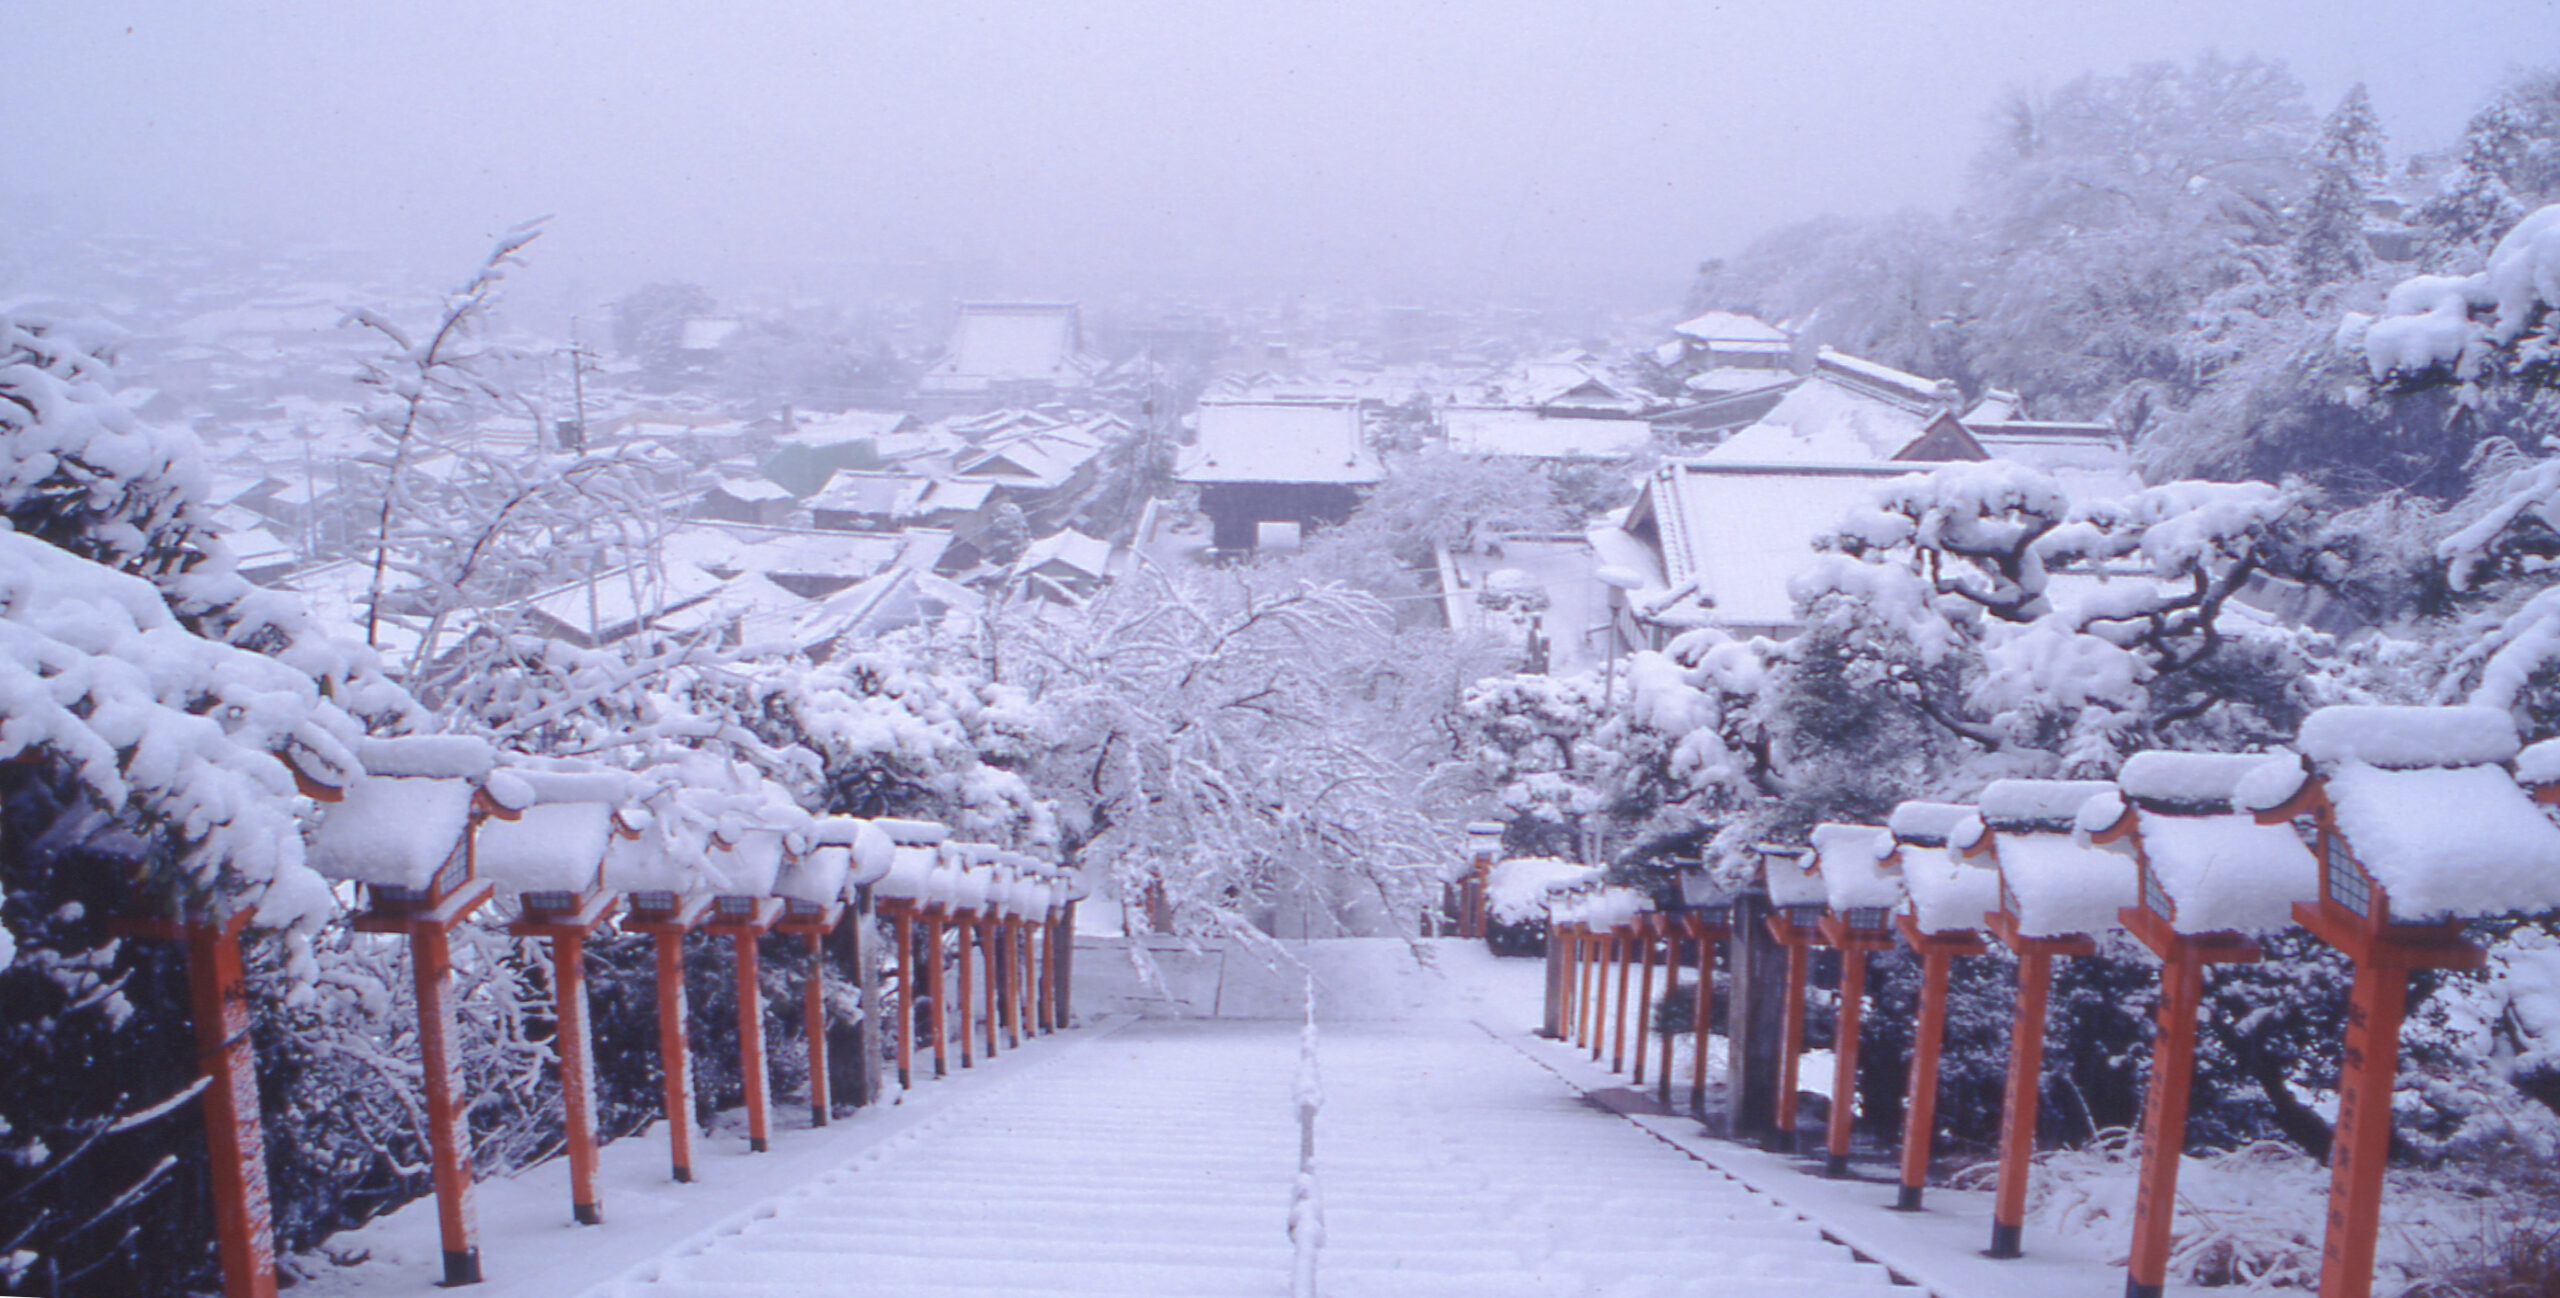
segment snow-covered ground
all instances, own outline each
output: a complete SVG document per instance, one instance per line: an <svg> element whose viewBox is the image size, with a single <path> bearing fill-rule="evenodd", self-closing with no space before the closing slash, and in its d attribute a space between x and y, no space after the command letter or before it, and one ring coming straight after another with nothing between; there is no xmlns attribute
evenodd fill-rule
<svg viewBox="0 0 2560 1298"><path fill-rule="evenodd" d="M605 1150L606 1225L569 1226L565 1173L556 1163L478 1188L488 1294L638 1298L842 1294L1287 1294L1287 1210L1299 1136L1292 1101L1299 1026L1276 989L1303 975L1227 976L1271 1017L1246 1017L1247 1000L1218 1001L1217 1015L1134 1017L1105 958L1127 955L1100 946L1080 952L1079 997L1093 1025L1040 1040L821 1131L786 1126L767 1155L749 1155L736 1132L714 1132L691 1186L667 1182L662 1142L643 1136ZM1356 980L1401 1016L1329 1019L1320 1032L1324 1103L1315 1139L1327 1234L1320 1291L1331 1296L1888 1294L1915 1282L1949 1298L2110 1291L2122 1274L2083 1250L2031 1240L2025 1262L1981 1260L1988 1196L1936 1191L1923 1214L1888 1213L1889 1185L1818 1180L1792 1161L1714 1140L1689 1118L1640 1115L1622 1080L1567 1046L1535 1039L1542 966L1453 940L1423 944L1350 940L1284 945L1335 996ZM431 1203L424 1201L333 1242L302 1293L334 1298L428 1293L438 1272Z"/></svg>

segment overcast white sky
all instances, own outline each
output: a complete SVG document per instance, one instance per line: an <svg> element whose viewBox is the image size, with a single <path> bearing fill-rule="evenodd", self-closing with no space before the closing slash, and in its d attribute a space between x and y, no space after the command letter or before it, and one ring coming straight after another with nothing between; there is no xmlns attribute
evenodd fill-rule
<svg viewBox="0 0 2560 1298"><path fill-rule="evenodd" d="M1482 282L1549 290L1578 283L1673 302L1690 266L1774 224L1822 212L1946 205L2001 93L2210 49L2286 59L2323 110L2356 78L2368 81L2398 147L2440 144L2511 64L2560 61L2560 12L2550 0L2468 0L2430 5L2372 0L1764 0L1719 4L1688 0L1087 0L1080 3L461 0L206 4L0 1L0 187L150 221L189 212L379 245L422 264L464 265L514 219L556 214L542 254L602 288L653 278L722 279L744 268L936 254L998 262L1017 291L1072 289L1135 270L1268 273L1370 284Z"/></svg>

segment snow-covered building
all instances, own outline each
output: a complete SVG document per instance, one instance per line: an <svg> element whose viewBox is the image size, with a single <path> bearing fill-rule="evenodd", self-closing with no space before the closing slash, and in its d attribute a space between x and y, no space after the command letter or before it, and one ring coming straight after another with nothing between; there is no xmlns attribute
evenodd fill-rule
<svg viewBox="0 0 2560 1298"><path fill-rule="evenodd" d="M1205 402L1198 408L1198 440L1181 455L1175 480L1200 487L1201 508L1213 519L1215 548L1239 552L1254 548L1261 523L1279 523L1300 526L1343 521L1357 503L1357 489L1384 480L1385 468L1367 441L1359 404L1351 402L1269 401L1261 402Z"/></svg>
<svg viewBox="0 0 2560 1298"><path fill-rule="evenodd" d="M1789 370L1796 345L1793 337L1784 330L1750 316L1721 311L1709 311L1673 326L1673 338L1656 351L1656 360L1666 369L1681 369L1692 375L1717 370Z"/></svg>
<svg viewBox="0 0 2560 1298"><path fill-rule="evenodd" d="M777 525L785 521L798 502L789 489L768 479L725 479L709 487L696 503L693 512L695 517L751 524Z"/></svg>
<svg viewBox="0 0 2560 1298"><path fill-rule="evenodd" d="M917 474L839 469L808 502L814 525L823 529L851 531L894 531L933 480Z"/></svg>
<svg viewBox="0 0 2560 1298"><path fill-rule="evenodd" d="M1449 449L1463 453L1565 462L1622 459L1651 445L1651 424L1639 418L1549 413L1543 409L1502 406L1447 406L1441 414Z"/></svg>
<svg viewBox="0 0 2560 1298"><path fill-rule="evenodd" d="M1079 310L1074 303L978 302L961 304L946 356L927 371L920 383L919 391L930 396L1034 402L1089 385L1098 365L1083 349Z"/></svg>
<svg viewBox="0 0 2560 1298"><path fill-rule="evenodd" d="M1065 605L1078 605L1102 588L1112 575L1117 554L1110 542L1070 528L1033 540L1013 566L1010 579L1022 593Z"/></svg>

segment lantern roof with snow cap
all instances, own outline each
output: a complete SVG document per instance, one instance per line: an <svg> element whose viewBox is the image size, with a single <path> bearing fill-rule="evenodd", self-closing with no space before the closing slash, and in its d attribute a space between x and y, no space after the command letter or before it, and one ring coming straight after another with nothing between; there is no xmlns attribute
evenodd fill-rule
<svg viewBox="0 0 2560 1298"><path fill-rule="evenodd" d="M1888 822L1906 895L1905 915L1910 927L1925 937L1975 934L2000 904L2000 880L1995 867L1967 862L1964 845L1981 841L1986 834L1976 808L1961 804L1914 801L1897 805Z"/></svg>
<svg viewBox="0 0 2560 1298"><path fill-rule="evenodd" d="M2000 877L1996 927L2013 927L2017 937L2034 940L2090 936L2121 928L2118 911L2137 902L2139 885L2135 863L2128 854L2090 844L2078 831L2080 811L2094 798L2117 798L2116 785L2107 781L2061 780L2002 780L1986 786L1977 803L1983 831L1973 852L1990 854Z"/></svg>
<svg viewBox="0 0 2560 1298"><path fill-rule="evenodd" d="M2271 759L2245 776L2235 797L2263 820L2281 822L2309 813L2318 822L2321 897L2375 932L2392 924L2428 925L2560 907L2560 830L2535 805L2504 764L2522 755L2512 719L2503 710L2486 707L2337 706L2319 710L2306 719L2298 739L2299 759Z"/></svg>
<svg viewBox="0 0 2560 1298"><path fill-rule="evenodd" d="M1552 902L1561 892L1599 877L1598 868L1554 858L1507 858L1495 864L1487 876L1486 895L1487 914L1498 924L1520 924L1553 917Z"/></svg>
<svg viewBox="0 0 2560 1298"><path fill-rule="evenodd" d="M567 911L601 888L605 863L618 837L628 839L636 833L621 817L636 788L628 771L561 763L500 768L510 781L491 779L490 784L519 783L531 799L514 820L493 819L481 826L474 849L479 876L490 879L500 892L516 895L529 912Z"/></svg>
<svg viewBox="0 0 2560 1298"><path fill-rule="evenodd" d="M2271 931L2291 925L2293 903L2312 900L2318 888L2315 860L2289 823L2263 824L2239 802L2240 787L2270 759L2266 754L2219 754L2154 751L2131 756L2119 773L2117 797L2093 797L2083 808L2077 829L2093 845L2123 843L2136 859L2138 907L2180 935L2237 934Z"/></svg>
<svg viewBox="0 0 2560 1298"><path fill-rule="evenodd" d="M817 820L812 837L819 846L841 847L847 851L848 871L842 884L846 895L851 895L854 890L875 885L891 868L897 848L896 840L877 822L848 817L825 817Z"/></svg>
<svg viewBox="0 0 2560 1298"><path fill-rule="evenodd" d="M1845 917L1852 912L1888 912L1900 906L1906 893L1895 860L1895 839L1887 827L1823 822L1810 831L1811 859L1824 887L1826 903L1835 914ZM1872 926L1882 928L1881 917Z"/></svg>
<svg viewBox="0 0 2560 1298"><path fill-rule="evenodd" d="M1783 911L1818 909L1828 906L1828 892L1819 873L1817 857L1806 848L1764 842L1754 847L1763 860L1763 875L1772 905Z"/></svg>
<svg viewBox="0 0 2560 1298"><path fill-rule="evenodd" d="M362 884L374 909L387 912L428 908L474 881L473 829L483 818L512 818L534 799L522 781L495 771L495 751L485 740L469 736L435 735L360 740L355 751L364 773L349 780L337 802L325 803L306 860L323 877Z"/></svg>

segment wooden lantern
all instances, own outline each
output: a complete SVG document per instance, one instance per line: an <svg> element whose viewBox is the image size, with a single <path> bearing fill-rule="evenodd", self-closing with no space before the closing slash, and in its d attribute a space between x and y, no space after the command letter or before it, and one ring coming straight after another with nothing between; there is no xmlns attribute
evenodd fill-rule
<svg viewBox="0 0 2560 1298"><path fill-rule="evenodd" d="M678 842L671 798L666 807L628 806L617 812L617 835L607 850L603 884L621 894L626 910L618 925L622 930L649 935L653 943L655 1003L660 1061L662 1117L668 1134L671 1178L680 1183L692 1181L694 1102L689 1046L689 1008L683 969L684 938L701 925L713 905L698 873L687 867L692 850Z"/></svg>
<svg viewBox="0 0 2560 1298"><path fill-rule="evenodd" d="M1826 944L1818 923L1828 904L1828 894L1805 848L1765 843L1757 849L1762 858L1764 882L1771 898L1772 912L1765 920L1767 932L1786 952L1786 970L1774 1118L1779 1148L1792 1152L1796 1143L1800 1060L1805 1028L1805 1005L1812 949Z"/></svg>
<svg viewBox="0 0 2560 1298"><path fill-rule="evenodd" d="M1905 899L1890 832L1882 827L1825 823L1813 828L1809 855L1826 891L1826 911L1817 923L1824 941L1840 952L1841 964L1831 1103L1826 1125L1826 1176L1847 1176L1855 1103L1860 1030L1869 953L1890 949L1894 938L1891 917Z"/></svg>
<svg viewBox="0 0 2560 1298"><path fill-rule="evenodd" d="M2094 934L2118 927L2118 911L2135 899L2137 884L2133 863L2123 855L2075 840L2079 812L2093 798L2115 796L2115 786L2101 781L2005 780L1988 785L1979 799L1978 820L1958 829L1951 841L1968 855L1988 858L2000 874L1999 908L1985 915L1986 927L2019 957L2019 979L2004 1107L1990 1256L2002 1260L2021 1256L2026 1177L2035 1142L2046 1012L2053 958L2095 954Z"/></svg>
<svg viewBox="0 0 2560 1298"><path fill-rule="evenodd" d="M364 740L357 751L367 775L351 782L340 802L326 808L312 842L310 864L325 876L362 885L367 905L352 922L359 931L405 934L411 947L430 1141L431 1179L437 1201L445 1285L476 1284L482 1277L462 1106L457 1034L452 997L451 931L491 898L495 885L476 874L475 829L486 818L514 818L532 798L521 782L494 773L495 754L484 741L451 736Z"/></svg>
<svg viewBox="0 0 2560 1298"><path fill-rule="evenodd" d="M2465 919L2560 907L2560 834L2503 765L2519 755L2509 715L2495 708L2331 707L2306 718L2299 737L2300 759L2270 761L2242 780L2235 797L2266 823L2312 822L2320 896L2293 909L2297 921L2354 961L2355 974L2341 1072L2320 1288L2321 1298L2364 1298L2369 1294L2391 1124L2390 1105L2410 971L2423 968L2476 969L2485 953L2460 936Z"/></svg>
<svg viewBox="0 0 2560 1298"><path fill-rule="evenodd" d="M831 1082L826 1051L825 941L836 929L845 911L847 880L852 871L852 853L865 822L844 818L829 818L812 821L804 841L787 858L773 889L784 905L773 931L801 938L809 955L809 971L802 987L802 1019L807 1062L808 1094L812 1126L825 1127L832 1119Z"/></svg>
<svg viewBox="0 0 2560 1298"><path fill-rule="evenodd" d="M898 1079L902 1089L912 1086L913 1050L916 1034L916 965L914 937L929 878L939 858L938 846L949 836L945 827L927 822L883 819L874 823L891 837L895 845L890 868L874 886L874 894L892 928L898 973L897 1028L896 1052Z"/></svg>
<svg viewBox="0 0 2560 1298"><path fill-rule="evenodd" d="M794 805L770 804L750 811L729 811L710 835L703 866L711 893L711 907L701 927L706 934L728 938L731 942L740 1075L748 1119L750 1152L766 1152L770 1145L769 1076L763 1029L763 998L757 942L781 920L786 901L773 893L786 856L788 831L805 828L808 817Z"/></svg>
<svg viewBox="0 0 2560 1298"><path fill-rule="evenodd" d="M1716 948L1730 937L1734 890L1719 883L1701 863L1682 867L1677 873L1681 905L1676 917L1677 931L1695 943L1695 976L1692 992L1692 1019L1693 1055L1690 1082L1690 1110L1694 1117L1704 1115L1707 1058L1711 1034L1713 972ZM1661 1098L1667 1107L1669 1100L1669 1049L1666 1041Z"/></svg>
<svg viewBox="0 0 2560 1298"><path fill-rule="evenodd" d="M1486 905L1490 871L1499 856L1506 829L1500 821L1476 821L1466 826L1469 860L1460 890L1459 937L1480 940L1486 936Z"/></svg>
<svg viewBox="0 0 2560 1298"><path fill-rule="evenodd" d="M2311 898L2317 888L2315 862L2289 824L2263 825L2232 801L2240 779L2267 760L2261 755L2146 752L2129 759L2118 776L2119 799L2096 798L2084 807L2079 826L2093 845L2121 846L2136 862L2138 903L2119 912L2125 928L2161 959L2161 994L2140 1138L2141 1168L2128 1264L2128 1298L2160 1298L2165 1282L2206 965L2258 960L2259 948L2249 934L2289 925L2292 905Z"/></svg>
<svg viewBox="0 0 2560 1298"><path fill-rule="evenodd" d="M1952 962L1956 957L1984 955L1986 948L1978 926L1999 904L1998 876L1991 868L1967 864L1948 845L1956 826L1975 817L1975 808L1966 805L1915 801L1898 804L1888 822L1896 865L1907 896L1894 926L1922 961L1922 979L1906 1093L1896 1210L1919 1211L1927 1182Z"/></svg>
<svg viewBox="0 0 2560 1298"><path fill-rule="evenodd" d="M592 1037L583 971L586 940L611 915L618 898L601 884L605 858L621 825L615 813L629 792L620 772L528 769L515 772L532 790L535 800L514 822L494 821L481 827L476 846L479 873L518 905L518 918L506 927L511 936L546 941L552 958L556 1021L554 1035L563 1095L564 1143L570 1168L572 1216L581 1225L601 1224L602 1210L596 1179L598 1154Z"/></svg>

